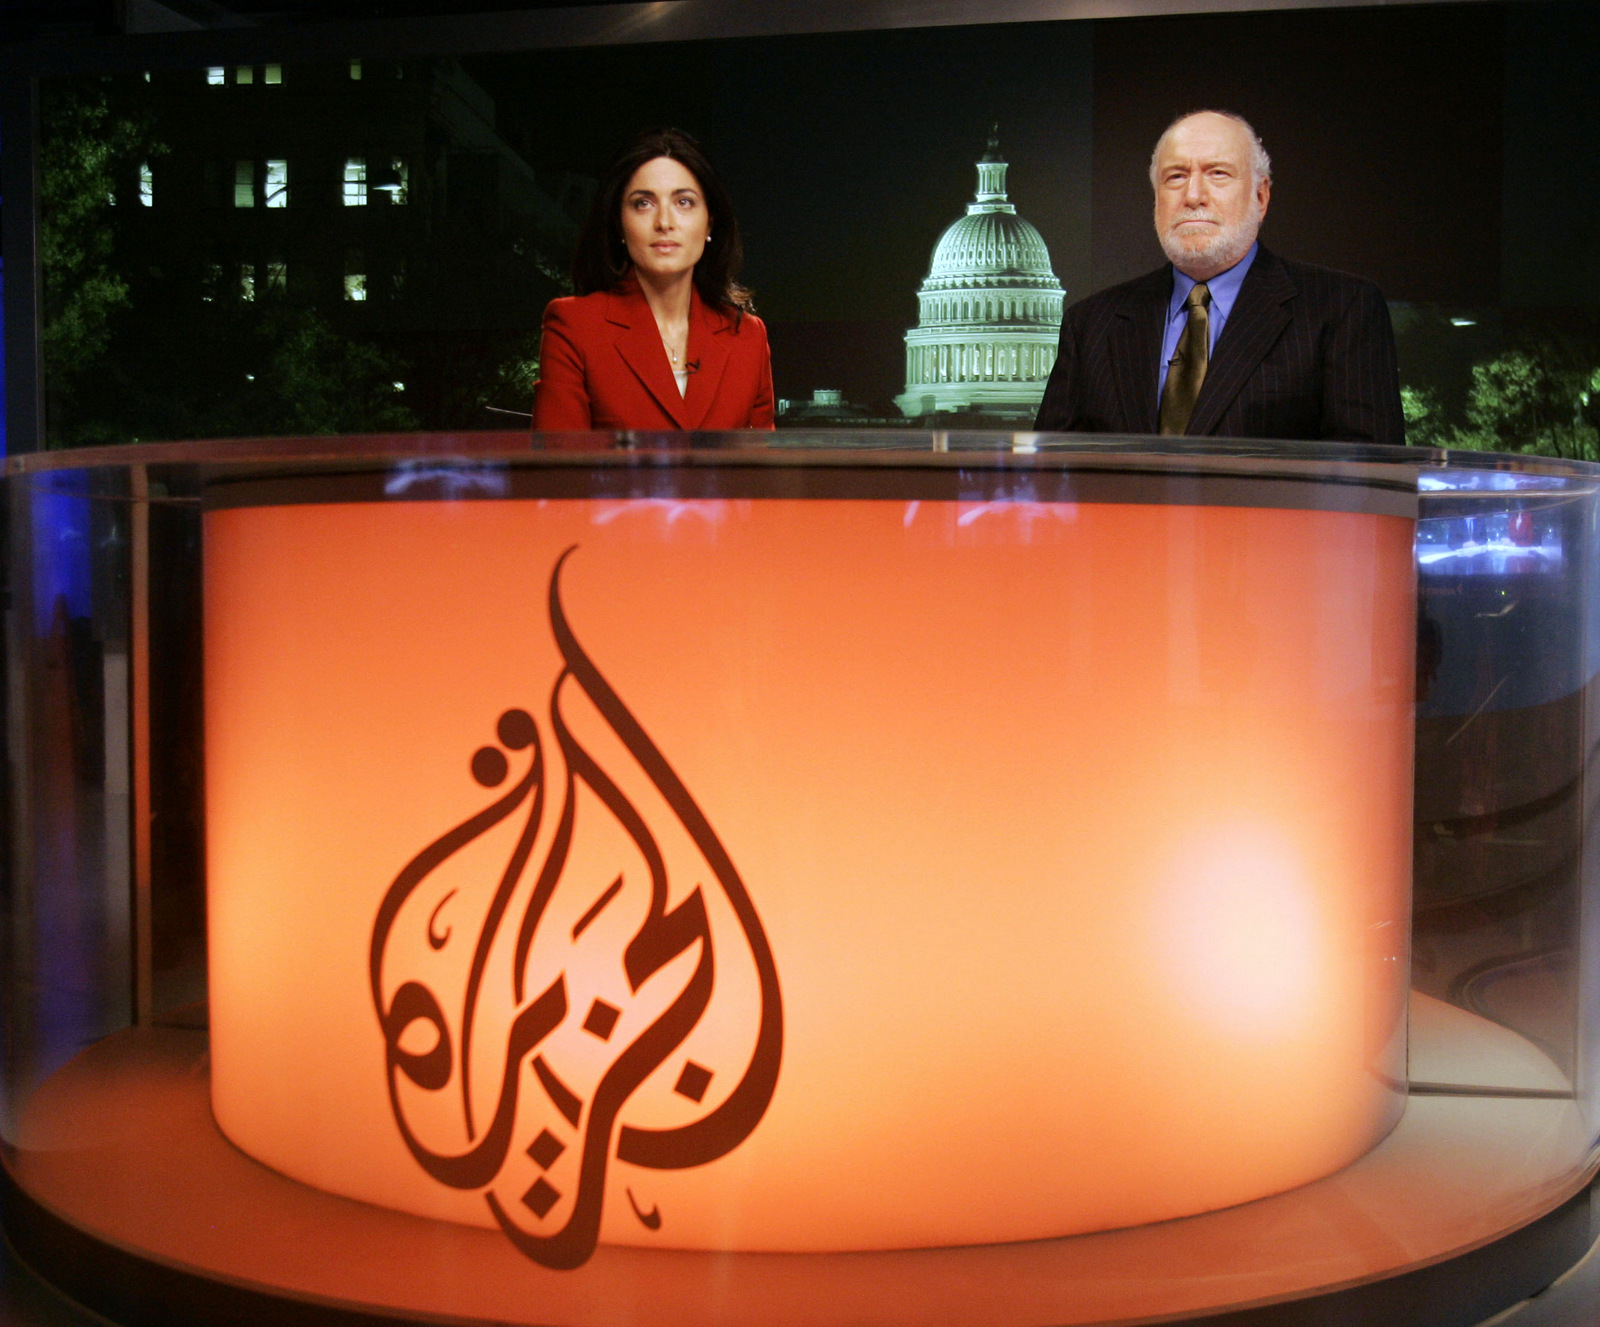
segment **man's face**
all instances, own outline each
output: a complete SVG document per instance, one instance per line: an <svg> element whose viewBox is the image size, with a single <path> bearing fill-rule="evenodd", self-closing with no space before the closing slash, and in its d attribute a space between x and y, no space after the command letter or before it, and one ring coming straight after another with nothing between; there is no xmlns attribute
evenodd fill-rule
<svg viewBox="0 0 1600 1327"><path fill-rule="evenodd" d="M1180 120L1164 136L1157 148L1154 211L1155 228L1163 249L1176 268L1197 281L1208 280L1238 263L1254 242L1270 198L1270 180L1254 180L1251 167L1251 139L1240 124L1221 115L1202 113Z"/></svg>

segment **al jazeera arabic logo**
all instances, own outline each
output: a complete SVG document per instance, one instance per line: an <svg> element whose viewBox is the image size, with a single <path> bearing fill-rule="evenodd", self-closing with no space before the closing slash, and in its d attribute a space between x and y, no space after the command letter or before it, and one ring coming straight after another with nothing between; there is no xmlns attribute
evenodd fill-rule
<svg viewBox="0 0 1600 1327"><path fill-rule="evenodd" d="M783 1019L775 963L758 915L725 848L669 763L578 643L561 606L560 577L571 548L557 562L548 587L549 622L563 665L549 697L548 722L563 770L552 777L538 723L525 709L506 709L497 725L498 744L482 746L471 758L471 774L484 788L510 790L418 852L390 885L374 922L370 954L370 988L386 1044L389 1099L399 1131L416 1162L443 1186L481 1190L495 1221L523 1253L551 1269L580 1267L597 1248L609 1168L617 1161L656 1171L700 1166L731 1152L756 1128L773 1096L782 1053ZM674 1094L690 1103L691 1119L675 1128L648 1128L628 1123L630 1100L662 1068ZM624 979L610 1000L585 988L570 962L584 945L591 984L596 944L603 942ZM718 958L752 964L760 1001L718 999L716 967ZM698 1063L684 1048L693 1031L714 1023L707 1045L754 1045L739 1063ZM622 789L652 784L676 825L654 823ZM521 826L508 857L487 855L482 839L503 822ZM635 1216L651 1231L662 1227L660 1206L625 1190ZM632 898L638 928L592 927L608 908L623 916ZM505 1032L490 1045L477 1033L492 1008ZM555 817L541 861L532 860L548 803ZM685 837L693 851L665 852L662 841ZM609 771L590 748L611 754Z"/></svg>

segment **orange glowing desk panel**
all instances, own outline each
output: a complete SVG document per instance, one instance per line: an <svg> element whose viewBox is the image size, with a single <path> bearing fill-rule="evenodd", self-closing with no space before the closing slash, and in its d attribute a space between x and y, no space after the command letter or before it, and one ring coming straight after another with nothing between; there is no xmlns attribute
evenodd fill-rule
<svg viewBox="0 0 1600 1327"><path fill-rule="evenodd" d="M408 1212L495 1226L548 1266L577 1265L596 1242L745 1250L850 1250L1022 1240L1149 1222L1238 1203L1325 1176L1370 1149L1400 1115L1410 847L1412 523L1396 515L1218 506L722 499L693 502L510 499L251 507L210 511L204 523L212 1101L220 1127L246 1153L306 1184Z"/></svg>

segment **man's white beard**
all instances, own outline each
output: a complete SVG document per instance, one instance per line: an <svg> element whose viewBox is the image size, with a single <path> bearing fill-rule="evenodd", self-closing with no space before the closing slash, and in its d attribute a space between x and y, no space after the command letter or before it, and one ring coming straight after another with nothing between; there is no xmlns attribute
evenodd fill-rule
<svg viewBox="0 0 1600 1327"><path fill-rule="evenodd" d="M1247 216L1232 224L1222 223L1203 243L1196 245L1192 236L1187 239L1177 231L1176 227L1186 220L1221 221L1216 212L1210 209L1197 209L1183 213L1160 238L1163 250L1174 266L1182 270L1188 267L1216 267L1220 273L1235 265L1244 257L1257 235L1262 216L1259 200L1253 198Z"/></svg>

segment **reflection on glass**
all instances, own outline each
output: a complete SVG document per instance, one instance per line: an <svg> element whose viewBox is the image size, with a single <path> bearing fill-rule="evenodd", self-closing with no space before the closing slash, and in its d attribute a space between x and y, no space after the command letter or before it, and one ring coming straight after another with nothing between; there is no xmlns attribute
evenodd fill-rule
<svg viewBox="0 0 1600 1327"><path fill-rule="evenodd" d="M1597 662L1592 601L1597 555L1593 490L1587 482L1558 474L1450 468L1423 472L1416 555L1419 583L1415 894L1413 977L1415 988L1517 1030L1575 1090L1594 1031L1580 1015L1580 920L1590 813L1581 792L1594 744L1589 721Z"/></svg>

